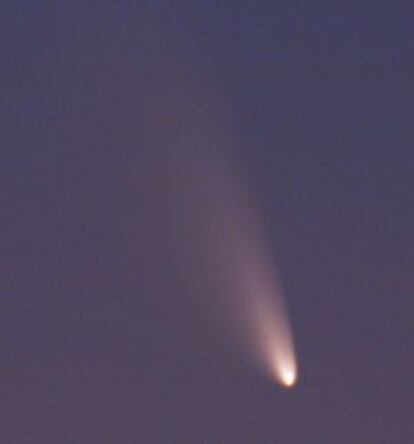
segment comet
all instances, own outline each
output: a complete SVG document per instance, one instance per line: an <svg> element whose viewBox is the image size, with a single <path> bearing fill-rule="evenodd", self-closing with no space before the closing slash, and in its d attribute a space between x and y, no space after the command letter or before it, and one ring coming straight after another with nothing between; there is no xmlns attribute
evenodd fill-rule
<svg viewBox="0 0 414 444"><path fill-rule="evenodd" d="M249 303L242 309L246 310L247 315L244 322L248 325L251 338L250 347L254 353L263 370L275 381L286 388L291 388L296 384L298 376L298 367L293 337L288 315L276 277L274 277L269 283L274 285L266 289L273 288L273 292L265 292L263 287L258 287L259 295L255 292L251 293L249 299ZM257 280L258 286L261 282L260 279L266 280L266 275L265 270L259 268L254 272L258 273ZM271 277L270 273L267 278Z"/></svg>
<svg viewBox="0 0 414 444"><path fill-rule="evenodd" d="M261 345L261 350L262 358L269 375L279 382L283 386L287 388L293 387L297 380L297 365L292 336L289 325L287 315L283 307L272 306L271 301L256 300L252 303L258 304L259 313L256 320L257 340Z"/></svg>
<svg viewBox="0 0 414 444"><path fill-rule="evenodd" d="M211 164L204 182L212 184L209 193L213 197L205 219L210 221L209 252L213 265L213 273L220 275L221 298L225 301L224 307L227 312L230 326L237 340L240 349L245 350L271 379L286 388L291 388L296 384L298 377L298 366L293 336L288 313L284 298L281 284L273 258L273 253L269 247L261 222L260 212L253 203L250 195L241 179L222 168L221 175L213 173L215 169Z"/></svg>
<svg viewBox="0 0 414 444"><path fill-rule="evenodd" d="M170 217L172 205L168 205L167 221L180 233L185 233L191 253L197 260L186 263L186 274L193 272L201 279L203 291L193 293L210 299L202 301L215 312L212 317L220 320L220 327L232 336L235 343L273 380L287 388L294 386L298 377L298 368L291 326L274 257L274 252L266 235L260 209L238 153L245 142L234 118L232 109L215 82L193 67L180 62L188 58L179 56L179 48L162 62L154 64L164 67L157 75L150 74L153 82L148 97L144 94L144 102L149 104L145 109L146 135L155 149L154 158L158 164L158 155L162 154L163 174L161 188L166 194L162 200L175 203L174 217ZM158 41L150 37L149 42ZM179 227L174 224L179 220Z"/></svg>

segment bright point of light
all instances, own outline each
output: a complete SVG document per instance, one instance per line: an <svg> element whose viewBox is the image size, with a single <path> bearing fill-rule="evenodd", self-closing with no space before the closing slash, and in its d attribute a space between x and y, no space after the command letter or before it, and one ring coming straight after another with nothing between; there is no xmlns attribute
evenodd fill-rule
<svg viewBox="0 0 414 444"><path fill-rule="evenodd" d="M271 357L270 369L273 376L281 385L287 388L293 387L297 380L297 368L295 359L294 354L291 353L291 350L287 349L279 348L280 344L275 344L279 346L274 348L273 353Z"/></svg>
<svg viewBox="0 0 414 444"><path fill-rule="evenodd" d="M297 378L296 369L292 367L286 367L284 368L282 367L278 369L278 378L281 384L285 386L286 387L292 387L296 382Z"/></svg>

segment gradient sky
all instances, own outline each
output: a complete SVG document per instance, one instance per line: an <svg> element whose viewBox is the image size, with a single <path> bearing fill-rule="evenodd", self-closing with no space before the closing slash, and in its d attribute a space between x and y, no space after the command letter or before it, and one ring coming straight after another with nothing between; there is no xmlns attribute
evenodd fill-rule
<svg viewBox="0 0 414 444"><path fill-rule="evenodd" d="M4 0L0 5L0 150L1 154L0 345L0 441L9 444L123 443L164 444L412 444L414 440L414 329L414 236L414 130L414 9L411 1L331 2L142 1L126 2L44 2ZM200 191L209 202L221 198L220 189L203 188L203 167L223 160L242 172L263 220L264 232L281 276L294 331L300 367L299 385L291 391L282 389L258 371L226 334L221 312L211 307L218 286L207 275L198 225L201 212Z"/></svg>

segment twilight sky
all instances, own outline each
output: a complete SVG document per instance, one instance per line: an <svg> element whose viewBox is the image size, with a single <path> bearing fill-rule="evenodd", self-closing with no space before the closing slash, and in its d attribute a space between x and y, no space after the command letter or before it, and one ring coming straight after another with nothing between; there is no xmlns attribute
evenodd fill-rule
<svg viewBox="0 0 414 444"><path fill-rule="evenodd" d="M0 418L0 441L11 444L122 443L165 444L410 444L414 442L413 406L414 402L414 235L414 7L410 1L345 2L229 1L44 2L3 0L0 5L0 209ZM244 282L235 251L242 251L249 220L234 202L245 196L271 257L275 276L280 276L294 334L299 363L299 384L289 391L277 386L243 351L243 342L236 340L227 293Z"/></svg>

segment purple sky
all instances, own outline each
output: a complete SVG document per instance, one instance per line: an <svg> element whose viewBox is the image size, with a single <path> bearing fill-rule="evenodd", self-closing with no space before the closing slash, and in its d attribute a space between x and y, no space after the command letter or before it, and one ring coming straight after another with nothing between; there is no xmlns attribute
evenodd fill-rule
<svg viewBox="0 0 414 444"><path fill-rule="evenodd" d="M414 99L414 9L411 2L304 2L168 1L116 2L41 2L5 0L0 4L0 150L1 154L0 345L0 442L14 444L109 443L180 444L410 444L414 442L413 409L414 342L413 325L414 293L414 186ZM295 336L300 368L300 382L294 390L283 390L248 362L222 326L222 313L210 306L220 290L208 274L199 229L204 205L229 197L218 187L205 186L203 168L225 161L248 176L247 184L262 217L265 235L281 276Z"/></svg>

